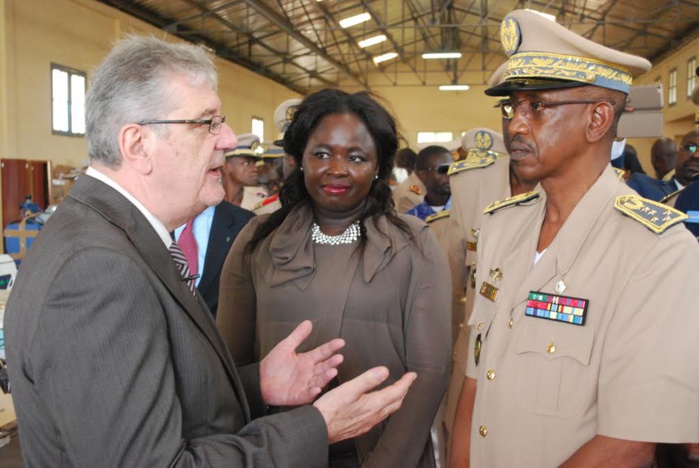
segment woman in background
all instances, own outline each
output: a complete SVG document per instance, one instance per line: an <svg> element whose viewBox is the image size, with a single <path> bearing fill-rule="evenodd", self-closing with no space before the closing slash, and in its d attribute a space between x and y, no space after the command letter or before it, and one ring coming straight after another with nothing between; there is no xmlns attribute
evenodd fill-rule
<svg viewBox="0 0 699 468"><path fill-rule="evenodd" d="M415 371L418 376L402 406L395 414L364 436L330 447L330 467L431 467L435 465L429 431L446 387L450 352L450 281L448 264L427 226L416 218L395 213L388 183L397 146L397 134L394 120L387 111L366 93L349 94L336 90L324 90L308 96L298 108L284 138L284 151L294 158L300 168L281 189L282 209L270 215L253 218L236 240L222 270L221 299L217 323L238 366L259 361L300 322L310 317L314 326L312 335L305 343L308 348L337 336L347 341L336 383L344 382L377 365L386 365L390 371L389 384L399 379L407 371Z"/></svg>

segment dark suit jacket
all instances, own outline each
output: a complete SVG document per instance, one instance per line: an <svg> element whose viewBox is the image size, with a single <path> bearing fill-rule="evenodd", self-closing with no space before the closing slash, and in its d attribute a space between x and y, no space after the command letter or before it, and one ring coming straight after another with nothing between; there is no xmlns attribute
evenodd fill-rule
<svg viewBox="0 0 699 468"><path fill-rule="evenodd" d="M70 194L47 223L24 260L6 309L5 324L8 363L26 467L61 466L73 467L250 466L324 466L327 459L327 434L322 416L315 408L307 406L291 412L251 422L251 409L260 409L259 375L240 376L200 295L193 296L186 286L164 244L139 210L118 192L86 174L80 177Z"/></svg>
<svg viewBox="0 0 699 468"><path fill-rule="evenodd" d="M674 178L668 181L659 180L644 174L639 173L635 173L627 180L627 185L636 191L641 196L650 200L659 201L667 195L677 190L677 186L674 181Z"/></svg>
<svg viewBox="0 0 699 468"><path fill-rule="evenodd" d="M234 240L240 231L255 214L226 201L222 201L215 209L207 249L202 276L198 288L215 320L218 306L220 277L223 264Z"/></svg>

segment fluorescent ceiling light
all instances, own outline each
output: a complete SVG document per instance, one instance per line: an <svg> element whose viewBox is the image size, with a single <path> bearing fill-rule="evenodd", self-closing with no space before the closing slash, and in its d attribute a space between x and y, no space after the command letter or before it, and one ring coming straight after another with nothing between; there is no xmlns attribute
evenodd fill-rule
<svg viewBox="0 0 699 468"><path fill-rule="evenodd" d="M459 52L433 52L429 53L423 53L422 56L423 59L440 59L461 58L462 54Z"/></svg>
<svg viewBox="0 0 699 468"><path fill-rule="evenodd" d="M390 60L397 57L399 55L395 52L391 52L378 56L374 57L373 60L375 64L378 64L385 61Z"/></svg>
<svg viewBox="0 0 699 468"><path fill-rule="evenodd" d="M358 42L359 47L363 48L378 44L387 40L387 37L384 35L377 35Z"/></svg>
<svg viewBox="0 0 699 468"><path fill-rule="evenodd" d="M370 13L362 13L339 21L340 26L343 28L348 28L367 21L371 19Z"/></svg>
<svg viewBox="0 0 699 468"><path fill-rule="evenodd" d="M469 86L467 85L451 84L453 85L443 85L439 86L439 90L442 91L464 91L469 90Z"/></svg>
<svg viewBox="0 0 699 468"><path fill-rule="evenodd" d="M548 19L554 22L558 22L556 20L556 16L554 15L544 13L536 10L530 9L525 9L527 10L540 15L547 19Z"/></svg>

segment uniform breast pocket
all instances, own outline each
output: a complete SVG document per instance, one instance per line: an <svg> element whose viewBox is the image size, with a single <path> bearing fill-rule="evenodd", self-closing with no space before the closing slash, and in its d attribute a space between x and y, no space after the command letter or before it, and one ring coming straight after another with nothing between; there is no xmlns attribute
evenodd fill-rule
<svg viewBox="0 0 699 468"><path fill-rule="evenodd" d="M597 370L589 368L594 338L593 329L584 327L546 321L538 319L525 318L520 325L517 336L514 341L514 371L516 375L516 400L524 409L538 414L562 417L570 417L580 414L594 396L596 389L592 384Z"/></svg>

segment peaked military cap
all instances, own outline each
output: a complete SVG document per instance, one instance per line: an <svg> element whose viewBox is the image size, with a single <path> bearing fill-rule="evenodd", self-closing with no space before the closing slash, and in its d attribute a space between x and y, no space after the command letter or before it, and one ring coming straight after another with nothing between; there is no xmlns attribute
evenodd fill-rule
<svg viewBox="0 0 699 468"><path fill-rule="evenodd" d="M592 85L623 92L628 94L632 79L650 70L651 64L644 58L628 54L600 45L577 34L563 26L534 12L526 10L515 10L506 16L501 25L501 43L509 58L503 82L486 90L487 95L502 96L521 90L552 89Z"/></svg>
<svg viewBox="0 0 699 468"><path fill-rule="evenodd" d="M238 145L234 150L230 151L225 154L225 158L236 157L253 157L260 158L265 151L264 146L260 144L260 140L258 136L252 133L248 133L246 134L241 134L237 136L238 140Z"/></svg>

